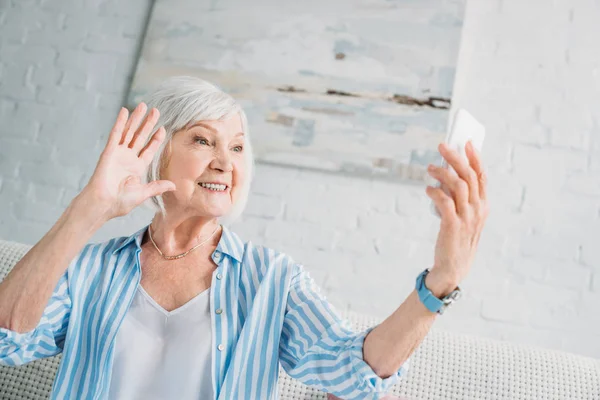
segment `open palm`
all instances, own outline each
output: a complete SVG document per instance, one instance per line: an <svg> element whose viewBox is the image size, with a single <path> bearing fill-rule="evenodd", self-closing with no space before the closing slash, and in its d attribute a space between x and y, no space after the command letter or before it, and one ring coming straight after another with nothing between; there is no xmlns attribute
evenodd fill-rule
<svg viewBox="0 0 600 400"><path fill-rule="evenodd" d="M167 180L153 181L145 185L142 178L165 136L165 131L162 126L154 133L151 140L144 146L159 117L159 111L154 107L144 119L147 107L144 103L140 103L128 118L128 109L122 108L110 133L106 146L101 155L94 172L88 183L88 190L92 192L97 201L105 208L108 218L113 218L125 215L147 199L170 190L175 190L175 184Z"/></svg>

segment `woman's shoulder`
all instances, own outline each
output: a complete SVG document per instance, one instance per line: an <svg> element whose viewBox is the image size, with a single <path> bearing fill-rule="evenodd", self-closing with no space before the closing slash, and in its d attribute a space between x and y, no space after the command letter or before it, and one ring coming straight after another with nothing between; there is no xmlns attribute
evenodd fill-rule
<svg viewBox="0 0 600 400"><path fill-rule="evenodd" d="M292 256L282 250L276 249L265 244L259 244L248 241L245 246L245 254L250 257L255 258L259 258L264 260L269 263L294 263Z"/></svg>
<svg viewBox="0 0 600 400"><path fill-rule="evenodd" d="M110 273L111 267L115 265L119 257L111 257L117 247L125 243L128 237L116 237L105 240L97 241L91 241L85 244L79 252L71 261L65 273L71 278L79 276L93 277L103 273ZM76 283L81 280L75 280Z"/></svg>
<svg viewBox="0 0 600 400"><path fill-rule="evenodd" d="M70 268L82 268L84 264L89 266L95 264L100 261L103 263L111 259L111 256L123 250L128 246L135 246L135 235L128 236L119 236L97 241L91 241L85 244L76 257L72 260Z"/></svg>
<svg viewBox="0 0 600 400"><path fill-rule="evenodd" d="M250 264L261 269L284 268L294 270L298 269L300 266L292 256L286 252L264 244L255 243L251 241L244 242L244 255L243 263Z"/></svg>

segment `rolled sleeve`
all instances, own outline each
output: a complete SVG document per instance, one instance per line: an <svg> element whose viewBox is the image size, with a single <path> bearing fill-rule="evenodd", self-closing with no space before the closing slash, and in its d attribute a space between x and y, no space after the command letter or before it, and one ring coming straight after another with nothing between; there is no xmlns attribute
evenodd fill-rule
<svg viewBox="0 0 600 400"><path fill-rule="evenodd" d="M35 328L28 332L21 333L11 330L7 328L0 327L0 341L3 345L10 346L14 346L18 347L23 346L31 342L32 339L35 335L36 330Z"/></svg>
<svg viewBox="0 0 600 400"><path fill-rule="evenodd" d="M5 328L0 328L0 365L15 366L22 365L35 360L53 356L62 352L68 326L71 309L71 301L68 284L67 272L65 272L58 282L39 322L35 328L27 332L18 332Z"/></svg>
<svg viewBox="0 0 600 400"><path fill-rule="evenodd" d="M320 289L302 266L297 265L290 286L279 349L281 365L290 376L306 384L348 400L357 399L379 399L385 396L388 389L397 382L407 369L407 362L393 375L386 378L380 378L364 360L363 353L363 345L366 336L374 327L358 332L352 330L348 321L343 319L321 293Z"/></svg>
<svg viewBox="0 0 600 400"><path fill-rule="evenodd" d="M352 342L350 349L353 370L360 381L364 382L371 392L387 392L391 387L399 382L400 377L404 376L407 372L410 364L409 360L405 361L399 369L392 375L386 378L382 378L376 374L372 368L364 360L364 341L369 332L376 328L373 326L360 333Z"/></svg>

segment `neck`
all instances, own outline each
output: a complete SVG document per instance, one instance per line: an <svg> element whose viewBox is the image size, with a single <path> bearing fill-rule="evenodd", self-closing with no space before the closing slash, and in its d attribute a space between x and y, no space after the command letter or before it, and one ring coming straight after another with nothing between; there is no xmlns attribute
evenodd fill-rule
<svg viewBox="0 0 600 400"><path fill-rule="evenodd" d="M153 219L150 227L153 239L156 244L164 254L177 254L185 252L197 244L205 240L214 233L213 237L203 246L207 248L214 247L218 244L220 237L220 232L213 233L219 226L218 220L214 218L190 217L192 218L179 219L169 214L167 218L163 217L161 213L157 213Z"/></svg>

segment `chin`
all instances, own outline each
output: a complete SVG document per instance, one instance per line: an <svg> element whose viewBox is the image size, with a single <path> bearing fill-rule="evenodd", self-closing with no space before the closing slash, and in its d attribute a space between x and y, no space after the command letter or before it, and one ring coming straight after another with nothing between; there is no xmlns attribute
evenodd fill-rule
<svg viewBox="0 0 600 400"><path fill-rule="evenodd" d="M231 211L231 207L224 208L212 207L210 208L204 208L200 210L199 215L207 217L216 218L220 218L225 216Z"/></svg>

